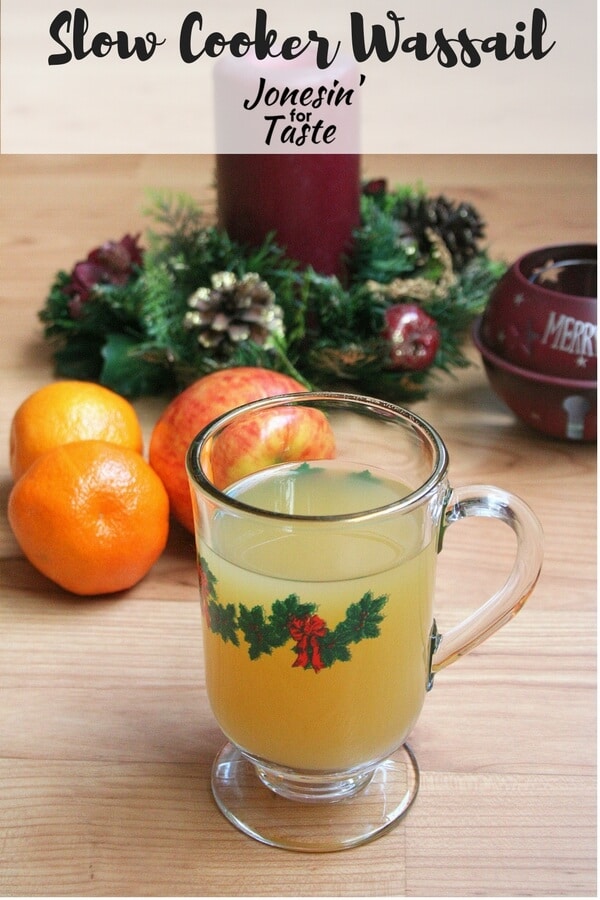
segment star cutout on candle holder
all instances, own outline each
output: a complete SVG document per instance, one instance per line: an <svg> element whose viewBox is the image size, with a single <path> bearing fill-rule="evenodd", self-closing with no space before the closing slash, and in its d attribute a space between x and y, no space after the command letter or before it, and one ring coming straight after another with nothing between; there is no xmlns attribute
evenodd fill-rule
<svg viewBox="0 0 600 900"><path fill-rule="evenodd" d="M540 266L534 268L532 272L533 280L538 282L541 284L557 284L559 280L561 269L557 265L554 259L548 259Z"/></svg>

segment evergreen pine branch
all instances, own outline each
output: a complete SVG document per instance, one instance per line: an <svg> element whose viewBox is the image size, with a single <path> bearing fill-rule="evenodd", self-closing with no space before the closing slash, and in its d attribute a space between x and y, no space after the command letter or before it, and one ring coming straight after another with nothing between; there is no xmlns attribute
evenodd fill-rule
<svg viewBox="0 0 600 900"><path fill-rule="evenodd" d="M152 261L145 268L143 279L144 291L140 306L140 318L144 322L146 337L149 341L154 341L157 345L168 346L172 339L173 331L185 313L186 305L172 268L163 262Z"/></svg>
<svg viewBox="0 0 600 900"><path fill-rule="evenodd" d="M38 317L44 325L44 335L49 339L77 329L78 325L69 311L69 303L70 299L65 290L70 281L70 274L61 269L57 274L51 286L43 308L38 312Z"/></svg>
<svg viewBox="0 0 600 900"><path fill-rule="evenodd" d="M162 252L165 247L165 239L171 250L177 251L177 244L184 245L191 235L200 231L203 223L203 216L202 211L194 199L187 194L182 192L177 193L160 190L149 190L147 193L149 204L144 210L144 214L149 217L162 228L161 232L152 229L148 230L149 253Z"/></svg>
<svg viewBox="0 0 600 900"><path fill-rule="evenodd" d="M371 279L383 283L388 283L397 277L414 270L417 251L416 244L404 234L400 221L391 214L396 201L394 195L386 195L383 199L367 196L361 197L361 225L353 234L354 241L351 270L351 283L358 284Z"/></svg>

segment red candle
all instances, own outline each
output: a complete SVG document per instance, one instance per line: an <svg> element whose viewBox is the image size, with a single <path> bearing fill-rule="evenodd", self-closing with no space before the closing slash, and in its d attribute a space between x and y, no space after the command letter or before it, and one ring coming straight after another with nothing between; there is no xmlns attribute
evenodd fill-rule
<svg viewBox="0 0 600 900"><path fill-rule="evenodd" d="M250 54L244 57L222 56L214 67L217 150L217 195L219 224L235 239L250 245L259 245L271 231L288 256L323 274L344 277L344 259L351 249L352 232L360 222L359 104L361 82L355 60L332 51L328 66L319 69L314 46L290 60L277 53L261 60ZM298 143L302 129L308 129L308 134Z"/></svg>
<svg viewBox="0 0 600 900"><path fill-rule="evenodd" d="M250 245L260 244L267 234L274 232L277 243L284 247L288 256L323 274L344 278L346 258L351 249L353 231L360 222L360 156L356 154L217 154L217 195L219 224L234 239Z"/></svg>

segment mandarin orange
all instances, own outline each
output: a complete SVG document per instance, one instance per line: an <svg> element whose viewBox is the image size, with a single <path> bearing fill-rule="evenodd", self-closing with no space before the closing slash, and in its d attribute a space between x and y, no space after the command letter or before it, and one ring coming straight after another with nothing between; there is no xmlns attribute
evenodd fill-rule
<svg viewBox="0 0 600 900"><path fill-rule="evenodd" d="M169 524L169 502L165 489L159 477L137 451L103 441L90 440L64 444L48 451L33 462L13 487L9 497L8 514L10 525L25 556L40 572L66 590L79 595L97 595L123 591L141 580L161 555L167 541Z"/></svg>
<svg viewBox="0 0 600 900"><path fill-rule="evenodd" d="M48 450L65 443L90 439L103 440L141 452L144 447L141 426L134 408L126 399L109 389L95 383L72 380L50 382L28 396L19 407L13 417L10 434L10 464L13 477L16 481L37 458Z"/></svg>

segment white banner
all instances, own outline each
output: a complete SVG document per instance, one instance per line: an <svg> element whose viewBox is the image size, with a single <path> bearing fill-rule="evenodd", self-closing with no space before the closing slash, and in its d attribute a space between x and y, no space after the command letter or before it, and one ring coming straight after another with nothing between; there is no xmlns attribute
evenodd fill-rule
<svg viewBox="0 0 600 900"><path fill-rule="evenodd" d="M259 6L213 0L82 0L83 6L66 6L58 0L1 0L2 153L343 153L596 153L596 3L592 0L539 0L539 4L517 0L411 0L353 3L348 0L279 0Z"/></svg>

